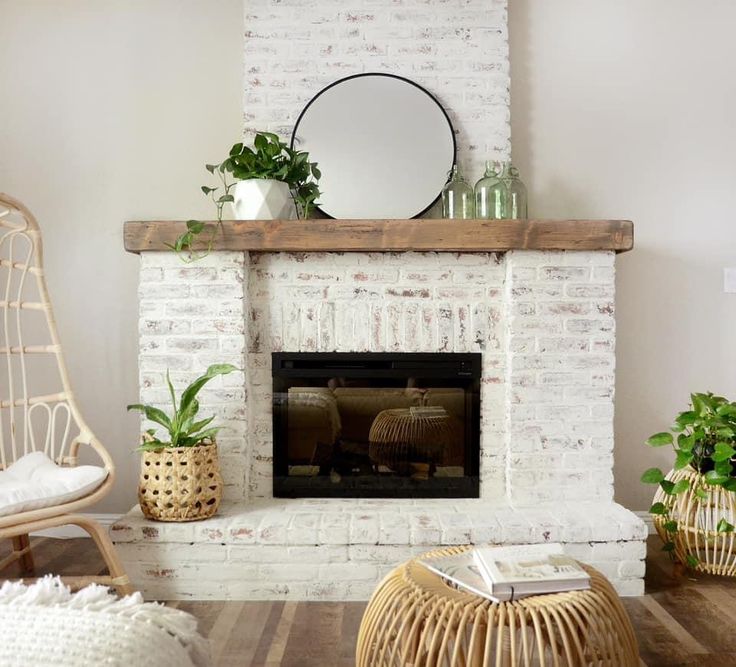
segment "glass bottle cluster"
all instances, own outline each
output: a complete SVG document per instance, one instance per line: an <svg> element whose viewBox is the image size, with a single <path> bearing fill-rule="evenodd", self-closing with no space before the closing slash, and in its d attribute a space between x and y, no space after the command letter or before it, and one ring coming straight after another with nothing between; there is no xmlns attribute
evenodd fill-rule
<svg viewBox="0 0 736 667"><path fill-rule="evenodd" d="M472 189L459 172L457 165L453 166L447 183L442 192L442 214L444 218L453 219L527 219L527 190L520 178L518 169L508 162L497 163L488 159L484 175Z"/></svg>

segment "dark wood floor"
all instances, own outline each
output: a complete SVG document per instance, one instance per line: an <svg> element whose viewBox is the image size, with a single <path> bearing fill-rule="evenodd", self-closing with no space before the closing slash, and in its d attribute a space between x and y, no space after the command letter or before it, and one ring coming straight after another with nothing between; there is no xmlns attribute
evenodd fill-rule
<svg viewBox="0 0 736 667"><path fill-rule="evenodd" d="M174 606L192 613L200 620L200 631L211 639L215 661L218 666L259 667L352 667L354 663L354 647L364 603L278 602L173 602ZM623 599L639 639L642 663L648 667L703 666L736 667L736 632L729 626L732 621L736 625L736 579L684 575L678 576L664 554L660 553L658 540L652 536L650 540L646 583L647 593L644 597ZM39 575L48 572L69 575L102 573L103 565L89 539L54 540L47 538L34 538L34 555ZM16 576L12 566L2 576ZM2 544L0 557L5 555L9 546Z"/></svg>

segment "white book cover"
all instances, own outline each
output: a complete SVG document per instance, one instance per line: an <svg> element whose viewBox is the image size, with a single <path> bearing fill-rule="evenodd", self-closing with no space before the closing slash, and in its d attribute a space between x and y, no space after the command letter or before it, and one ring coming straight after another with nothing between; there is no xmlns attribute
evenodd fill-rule
<svg viewBox="0 0 736 667"><path fill-rule="evenodd" d="M474 555L480 572L492 593L498 597L512 591L517 596L532 593L537 593L584 589L589 587L589 575L575 560L564 554L562 545L557 543L544 544L475 548Z"/></svg>
<svg viewBox="0 0 736 667"><path fill-rule="evenodd" d="M481 574L471 551L454 555L422 559L418 559L421 564L458 587L493 601L498 601L489 591Z"/></svg>

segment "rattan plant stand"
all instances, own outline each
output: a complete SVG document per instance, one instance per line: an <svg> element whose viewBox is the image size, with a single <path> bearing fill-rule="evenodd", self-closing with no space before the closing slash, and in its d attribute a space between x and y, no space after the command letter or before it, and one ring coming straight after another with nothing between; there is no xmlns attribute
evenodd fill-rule
<svg viewBox="0 0 736 667"><path fill-rule="evenodd" d="M670 473L665 478L675 483L681 480L689 480L690 488L686 491L676 495L668 495L658 486L653 502L663 502L669 508L669 518L677 522L677 531L672 537L675 546L674 551L675 556L680 563L687 564L691 555L697 560L697 565L688 566L697 571L710 574L736 577L736 532L719 532L717 527L720 520L724 519L732 525L736 525L736 493L727 490L720 486L705 483L701 474L690 468L684 468ZM654 526L665 543L668 539L664 526L667 519L661 515L654 515ZM703 499L698 498L695 491L700 486L706 494Z"/></svg>
<svg viewBox="0 0 736 667"><path fill-rule="evenodd" d="M413 559L393 570L383 581L373 595L364 614L359 633L356 652L356 667L578 667L592 665L599 667L634 667L639 665L638 648L632 626L619 598L608 581L598 571L585 566L591 577L591 589L530 597L513 602L493 603L479 596L453 588L441 578ZM433 551L428 557L460 553L466 546Z"/></svg>

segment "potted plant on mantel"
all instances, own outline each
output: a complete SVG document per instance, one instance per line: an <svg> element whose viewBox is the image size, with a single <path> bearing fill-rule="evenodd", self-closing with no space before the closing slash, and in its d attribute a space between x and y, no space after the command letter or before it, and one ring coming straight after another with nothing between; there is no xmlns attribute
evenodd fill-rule
<svg viewBox="0 0 736 667"><path fill-rule="evenodd" d="M650 512L653 516L655 528L664 542L664 549L676 560L697 571L732 576L736 574L736 536L733 531L736 520L736 481L733 464L736 454L736 403L710 393L693 393L691 397L691 409L680 413L669 431L657 433L646 441L652 447L673 446L675 454L674 468L666 475L658 468L649 468L642 476L642 482L658 485Z"/></svg>
<svg viewBox="0 0 736 667"><path fill-rule="evenodd" d="M169 247L178 253L187 253L190 261L200 258L210 251L215 236L222 225L224 205L228 203L232 204L235 220L277 219L307 218L311 215L320 192L318 185L321 173L316 162L310 162L308 152L291 148L274 133L258 132L255 136L252 149L240 142L233 145L227 158L219 164L208 164L204 166L210 174L217 176L220 182L217 186L204 185L200 187L204 194L211 198L216 207L218 224L211 229L206 252L198 255L193 252L192 247L195 241L205 230L205 224L197 220L187 220L187 231L180 235Z"/></svg>
<svg viewBox="0 0 736 667"><path fill-rule="evenodd" d="M178 522L201 520L214 515L218 510L222 496L222 484L215 437L220 428L211 426L214 416L198 420L199 404L196 394L214 377L227 374L238 369L230 364L210 365L205 374L193 381L182 393L178 401L167 370L166 378L173 406L171 415L154 406L142 404L127 405L127 409L142 412L147 419L166 429L167 437L159 439L155 428L145 430L139 450L143 453L138 490L139 504L144 515L152 520Z"/></svg>

